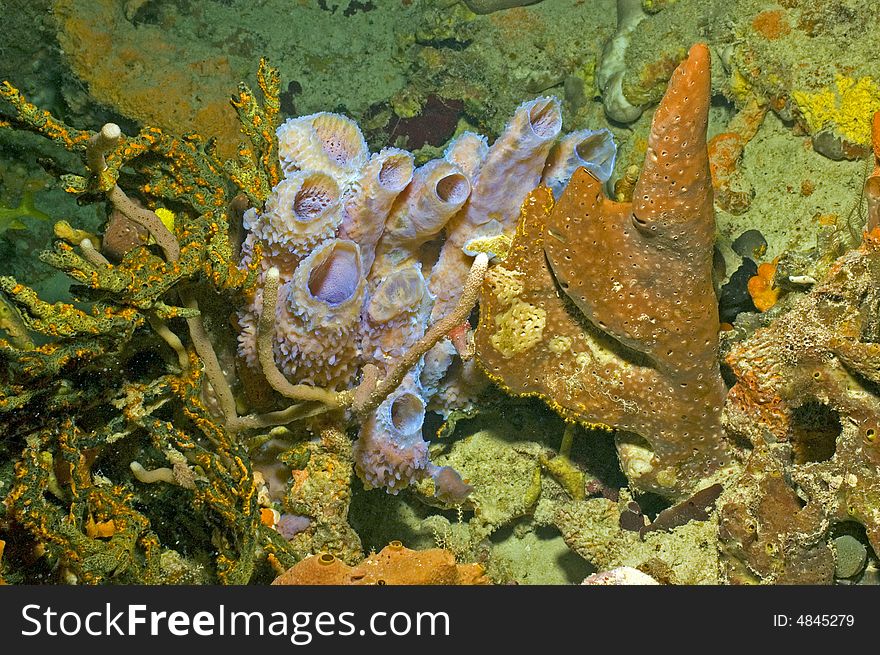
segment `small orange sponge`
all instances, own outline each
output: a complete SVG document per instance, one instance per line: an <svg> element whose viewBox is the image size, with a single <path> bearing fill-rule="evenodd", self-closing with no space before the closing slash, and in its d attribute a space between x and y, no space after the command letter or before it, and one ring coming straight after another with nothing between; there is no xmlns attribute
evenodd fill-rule
<svg viewBox="0 0 880 655"><path fill-rule="evenodd" d="M756 275L749 279L747 287L755 306L759 311L764 312L768 310L775 305L780 294L780 289L773 284L778 261L778 257L771 262L760 264Z"/></svg>

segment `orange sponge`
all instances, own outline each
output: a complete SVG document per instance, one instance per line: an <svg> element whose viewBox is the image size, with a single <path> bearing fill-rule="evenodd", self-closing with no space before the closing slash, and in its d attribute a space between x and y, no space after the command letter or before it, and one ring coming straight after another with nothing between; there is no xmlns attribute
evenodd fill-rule
<svg viewBox="0 0 880 655"><path fill-rule="evenodd" d="M775 305L780 294L780 289L773 285L778 260L778 256L772 262L760 264L756 275L749 279L747 287L756 308L762 312L765 312Z"/></svg>

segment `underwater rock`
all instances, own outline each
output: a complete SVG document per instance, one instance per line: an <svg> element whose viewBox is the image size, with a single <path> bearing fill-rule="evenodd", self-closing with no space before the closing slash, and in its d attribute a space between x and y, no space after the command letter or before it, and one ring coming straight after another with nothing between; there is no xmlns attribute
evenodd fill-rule
<svg viewBox="0 0 880 655"><path fill-rule="evenodd" d="M602 572L624 566L635 568L664 584L718 584L722 581L717 538L717 524L714 515L705 521L692 521L666 532L650 532L642 539L638 532L621 528L619 522L621 514L626 511L632 497L623 490L620 500L616 502L603 498L594 498L580 501L542 502L535 516L554 524L560 531L569 547Z"/></svg>
<svg viewBox="0 0 880 655"><path fill-rule="evenodd" d="M766 252L767 248L767 241L758 229L749 229L740 234L731 244L731 249L737 254L744 258L748 258L756 261L761 259Z"/></svg>
<svg viewBox="0 0 880 655"><path fill-rule="evenodd" d="M865 566L867 559L867 550L864 544L851 535L843 535L834 539L833 542L835 553L835 577L840 578L851 578L861 573Z"/></svg>
<svg viewBox="0 0 880 655"><path fill-rule="evenodd" d="M836 522L853 521L861 523L874 550L880 549L880 522L876 509L880 501L880 448L877 437L880 432L880 401L874 392L880 380L880 356L875 329L880 313L876 288L877 271L880 266L880 244L876 231L866 235L862 246L843 255L833 264L826 278L798 299L769 325L760 329L744 341L733 345L726 359L736 379L725 406L724 422L728 435L750 442L757 453L762 448L787 449L779 475L785 474L773 488L774 493L796 494L799 503L807 502L800 515L813 516L812 523L801 528L824 535Z"/></svg>
<svg viewBox="0 0 880 655"><path fill-rule="evenodd" d="M646 533L659 530L669 532L675 528L693 521L705 521L710 520L710 512L714 510L716 501L723 490L722 485L716 483L697 492L689 498L673 506L663 510L647 525L639 529L640 536L644 537Z"/></svg>
<svg viewBox="0 0 880 655"><path fill-rule="evenodd" d="M719 504L718 530L728 580L735 584L753 584L757 582L776 584L830 584L834 571L834 557L824 538L830 524L824 510L814 502L805 506L794 489L786 483L783 471L784 452L776 455L768 448L753 450L744 473L735 483Z"/></svg>
<svg viewBox="0 0 880 655"><path fill-rule="evenodd" d="M528 450L537 451L531 443L516 441L512 431L496 427L477 432L454 442L447 453L434 456L435 463L450 466L462 476L473 489L464 502L464 508L473 508L474 516L469 523L472 541L478 541L499 528L509 524L516 518L528 515L533 511L541 492L541 467L536 452L531 457ZM437 504L436 498L445 504L445 499L438 497L436 480L426 480L415 487L428 503Z"/></svg>
<svg viewBox="0 0 880 655"><path fill-rule="evenodd" d="M659 583L652 577L634 568L626 566L622 566L611 570L591 575L584 579L582 585L614 586L625 585L658 585Z"/></svg>
<svg viewBox="0 0 880 655"><path fill-rule="evenodd" d="M364 556L360 538L348 522L353 470L351 446L348 437L337 430L321 428L319 432L321 438L300 444L278 458L288 466L290 478L282 503L281 519L285 525L279 524L276 529L285 538L298 559L317 552L332 553L340 560L353 564Z"/></svg>

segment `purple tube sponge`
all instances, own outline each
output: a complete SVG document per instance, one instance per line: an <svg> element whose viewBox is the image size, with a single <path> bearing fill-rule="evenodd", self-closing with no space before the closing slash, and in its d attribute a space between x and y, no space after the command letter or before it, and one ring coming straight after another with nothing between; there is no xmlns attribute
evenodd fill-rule
<svg viewBox="0 0 880 655"><path fill-rule="evenodd" d="M384 487L389 493L394 494L428 475L433 477L436 497L446 503L453 505L461 504L473 490L453 468L446 466L441 467L429 462L427 444L421 435L426 409L426 404L412 374L405 379L401 387L385 400L363 426L353 448L356 472L367 488Z"/></svg>
<svg viewBox="0 0 880 655"><path fill-rule="evenodd" d="M360 172L357 179L346 192L343 202L343 221L340 232L360 245L364 271L369 271L374 260L375 248L383 232L386 220L396 198L412 182L414 170L413 155L408 152L394 148L385 148L381 152L374 154Z"/></svg>
<svg viewBox="0 0 880 655"><path fill-rule="evenodd" d="M400 388L385 400L363 425L353 448L356 472L367 488L383 487L393 495L424 476L429 465L427 443L423 440L421 430L426 410L425 403L415 388L412 378L408 377Z"/></svg>
<svg viewBox="0 0 880 655"><path fill-rule="evenodd" d="M365 291L359 248L354 242L340 239L328 239L299 263L290 281L281 286L276 318L275 359L280 370L293 382L306 382L337 387L348 386L357 368L356 337Z"/></svg>
<svg viewBox="0 0 880 655"><path fill-rule="evenodd" d="M604 128L599 130L580 130L566 135L554 146L546 163L541 182L553 191L554 197L558 198L574 172L579 167L587 168L600 182L607 182L612 174L617 152L617 147L610 131Z"/></svg>
<svg viewBox="0 0 880 655"><path fill-rule="evenodd" d="M457 165L442 159L435 159L418 168L413 175L413 180L397 198L390 212L376 250L376 258L370 272L371 277L378 280L397 267L417 260L420 247L441 232L449 219L465 205L471 191L471 184L468 178Z"/></svg>

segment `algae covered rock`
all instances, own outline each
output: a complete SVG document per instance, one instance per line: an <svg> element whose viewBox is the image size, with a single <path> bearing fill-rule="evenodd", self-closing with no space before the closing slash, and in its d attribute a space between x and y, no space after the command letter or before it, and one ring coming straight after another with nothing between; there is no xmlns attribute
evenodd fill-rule
<svg viewBox="0 0 880 655"><path fill-rule="evenodd" d="M875 550L880 546L880 518L877 511L880 493L878 432L880 428L880 402L875 393L880 374L880 354L874 334L878 323L877 271L880 266L880 241L870 232L861 247L847 253L833 263L827 277L771 323L731 349L727 358L737 382L727 396L724 419L727 434L753 444L745 476L735 485L739 499L722 508L722 529L727 532L726 542L753 573L771 582L830 583L834 572L834 559L828 544L829 530L837 524L855 522L864 526L866 538Z"/></svg>
<svg viewBox="0 0 880 655"><path fill-rule="evenodd" d="M484 429L454 443L449 453L436 458L438 465L454 467L474 489L465 506L474 508L474 516L471 522L472 539L476 541L517 518L532 513L541 493L541 467L538 459L539 445L527 442L512 442L503 430ZM433 496L432 481L428 478L418 489L427 496Z"/></svg>
<svg viewBox="0 0 880 655"><path fill-rule="evenodd" d="M284 510L292 515L309 517L310 521L307 528L293 535L289 542L297 556L301 557L318 552L329 552L337 555L346 562L356 562L362 555L361 541L347 521L351 493L350 481L353 473L350 444L343 438L326 438L320 442L304 442L298 450L308 452L305 465L300 468L294 464L291 471L291 482L283 503Z"/></svg>
<svg viewBox="0 0 880 655"><path fill-rule="evenodd" d="M835 576L838 578L851 578L859 574L864 569L867 559L867 550L864 544L851 535L842 535L833 540L835 555Z"/></svg>
<svg viewBox="0 0 880 655"><path fill-rule="evenodd" d="M679 0L672 3L622 3L633 6L638 15L633 28L625 30L627 17L618 15L618 40L625 46L605 55L600 71L616 64L621 79L617 85L602 85L606 107L622 104L640 109L659 101L671 72L694 41L705 40L721 55L716 74L719 89L741 107L752 97L758 97L785 121L794 122L811 136L815 149L834 159L853 159L865 155L870 144L870 117L880 106L880 84L874 63L880 43L880 36L873 28L877 8L867 0L841 0L831 3L818 3L807 0L791 0L774 6L760 0L709 1L701 0ZM637 119L637 111L618 119L630 121Z"/></svg>
<svg viewBox="0 0 880 655"><path fill-rule="evenodd" d="M569 547L601 571L627 566L635 568L663 583L672 584L720 584L722 580L717 537L717 523L714 517L704 521L692 521L668 531L647 532L643 538L639 532L622 527L621 515L632 501L628 494L622 493L618 502L603 498L547 504L540 507L541 518L549 518L559 529Z"/></svg>

